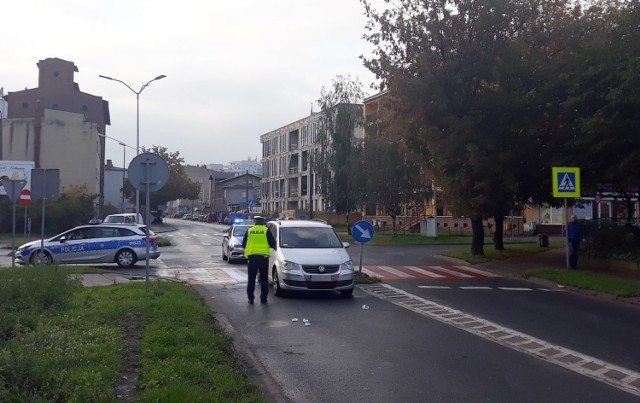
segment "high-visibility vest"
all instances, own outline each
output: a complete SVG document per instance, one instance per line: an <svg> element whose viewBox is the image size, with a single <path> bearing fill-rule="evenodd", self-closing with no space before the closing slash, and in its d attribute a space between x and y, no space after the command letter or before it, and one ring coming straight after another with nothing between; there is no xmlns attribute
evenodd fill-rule
<svg viewBox="0 0 640 403"><path fill-rule="evenodd" d="M252 255L259 255L270 256L270 248L267 237L267 227L263 225L256 225L248 229L247 236L247 242L244 254L245 257L248 257Z"/></svg>

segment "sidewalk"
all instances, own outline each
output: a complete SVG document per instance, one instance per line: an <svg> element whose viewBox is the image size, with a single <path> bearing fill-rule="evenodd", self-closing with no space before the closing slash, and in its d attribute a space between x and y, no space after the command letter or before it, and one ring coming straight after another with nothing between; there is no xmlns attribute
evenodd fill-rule
<svg viewBox="0 0 640 403"><path fill-rule="evenodd" d="M507 277L522 278L522 274L528 270L545 269L567 270L566 253L564 248L555 248L548 251L501 260L495 260L475 265L479 268ZM631 281L640 282L640 270L628 270L616 268L607 265L605 261L595 262L581 255L576 272L588 272L603 276ZM561 285L549 280L537 278L528 278L527 280L552 288L561 288L573 292L603 300L620 302L640 308L640 297L616 297L615 295L600 293L596 291ZM485 247L492 247L492 245L485 245Z"/></svg>

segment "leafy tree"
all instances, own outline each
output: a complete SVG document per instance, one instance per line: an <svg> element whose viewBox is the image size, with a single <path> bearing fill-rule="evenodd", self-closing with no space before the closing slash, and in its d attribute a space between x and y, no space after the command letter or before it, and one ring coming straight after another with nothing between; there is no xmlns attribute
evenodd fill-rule
<svg viewBox="0 0 640 403"><path fill-rule="evenodd" d="M167 183L159 190L150 194L150 201L151 209L153 210L169 201L179 199L197 199L200 191L200 184L191 181L187 175L183 165L184 161L179 152L168 152L166 147L157 146L153 145L149 150L142 146L142 153L147 152L159 155L166 161L169 167L170 175ZM125 185L125 195L135 202L135 189L128 181ZM140 191L140 203L143 204L146 199L146 192Z"/></svg>
<svg viewBox="0 0 640 403"><path fill-rule="evenodd" d="M365 65L382 80L382 84L394 97L400 116L413 123L414 131L405 141L422 152L432 169L449 207L456 215L470 218L473 231L472 254L483 254L484 237L483 220L493 216L498 223L517 204L545 198L543 189L544 177L550 178L548 145L558 127L556 117L557 102L550 102L549 93L556 89L559 79L554 77L554 52L558 49L553 32L567 17L567 1L462 0L454 1L427 0L419 3L409 0L401 0L396 8L377 14L366 0L362 0L368 17L370 34L365 37L375 46L374 57L365 60ZM502 235L499 231L495 247L502 248Z"/></svg>
<svg viewBox="0 0 640 403"><path fill-rule="evenodd" d="M348 214L355 208L363 204L365 180L363 166L363 145L362 136L357 137L363 126L362 107L363 92L359 82L348 77L338 76L333 82L333 87L329 90L322 88L320 97L317 101L321 109L321 117L319 122L317 151L313 155L312 164L316 173L319 189L334 210L338 213L345 213L347 220L346 224L349 229Z"/></svg>
<svg viewBox="0 0 640 403"><path fill-rule="evenodd" d="M393 235L396 236L396 218L401 212L402 206L422 204L426 195L422 192L426 187L422 180L424 178L421 160L419 154L412 152L401 135L406 129L402 126L402 122L392 118L393 114L392 101L390 97L384 95L379 101L377 113L368 114L369 121L365 122L367 129L367 137L365 143L365 160L367 175L367 186L366 201L368 205L381 209L392 218Z"/></svg>
<svg viewBox="0 0 640 403"><path fill-rule="evenodd" d="M574 149L575 163L582 168L582 190L593 194L607 194L626 202L627 221L631 221L635 211L635 199L640 191L640 158L640 143L637 138L640 133L640 55L640 30L640 4L636 2L603 1L588 9L583 19L583 24L590 35L589 40L575 49L576 59L571 77L570 95L565 105L566 118L573 123L568 144Z"/></svg>

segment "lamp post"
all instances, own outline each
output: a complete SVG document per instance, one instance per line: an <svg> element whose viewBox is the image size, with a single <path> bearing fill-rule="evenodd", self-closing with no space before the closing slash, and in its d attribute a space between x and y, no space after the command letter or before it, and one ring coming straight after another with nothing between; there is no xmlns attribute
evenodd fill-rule
<svg viewBox="0 0 640 403"><path fill-rule="evenodd" d="M121 204L121 212L124 213L125 211L125 183L126 161L126 144L122 142L119 142L119 145L123 146L123 156L122 177L122 187L121 191L122 195Z"/></svg>
<svg viewBox="0 0 640 403"><path fill-rule="evenodd" d="M102 75L99 75L99 77L112 81L116 81L121 83L135 94L136 94L136 155L139 155L139 151L140 147L139 142L139 97L142 92L151 82L166 78L166 75L160 75L154 78L143 85L136 92L133 88L123 81L118 79ZM136 189L136 218L139 213L139 190Z"/></svg>
<svg viewBox="0 0 640 403"><path fill-rule="evenodd" d="M101 137L103 137L106 139L110 139L118 142L118 144L123 146L123 172L122 195L122 212L124 212L124 186L126 182L125 174L126 172L126 147L127 147L133 150L135 148L127 144L118 139L100 133L96 133Z"/></svg>

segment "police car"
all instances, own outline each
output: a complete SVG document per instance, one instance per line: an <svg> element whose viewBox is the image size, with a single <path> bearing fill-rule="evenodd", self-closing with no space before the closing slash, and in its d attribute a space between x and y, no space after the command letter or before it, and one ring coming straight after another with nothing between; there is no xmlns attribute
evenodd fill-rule
<svg viewBox="0 0 640 403"><path fill-rule="evenodd" d="M224 232L222 243L222 258L230 263L237 261L246 260L244 253L244 248L242 247L242 243L244 236L248 229L255 225L254 221L250 220L236 219L233 225Z"/></svg>
<svg viewBox="0 0 640 403"><path fill-rule="evenodd" d="M19 247L16 251L16 263L24 265L29 264L35 265L62 264L117 263L119 267L133 267L137 261L146 259L146 239L145 226L134 224L130 225L122 224L98 224L79 226L57 235L42 242L38 240L27 243ZM149 259L157 259L160 255L158 249L157 236L149 229Z"/></svg>

